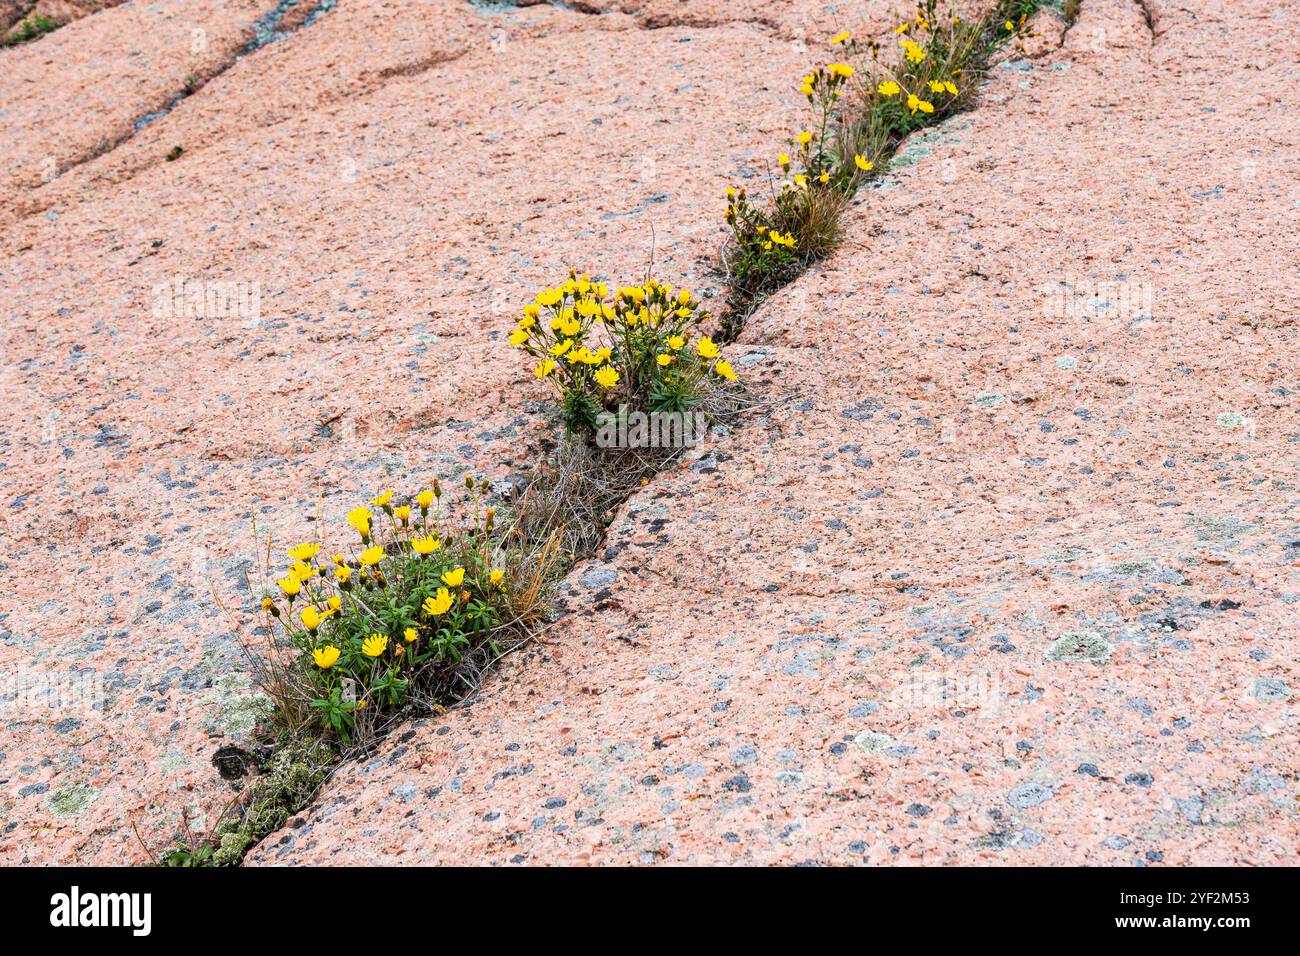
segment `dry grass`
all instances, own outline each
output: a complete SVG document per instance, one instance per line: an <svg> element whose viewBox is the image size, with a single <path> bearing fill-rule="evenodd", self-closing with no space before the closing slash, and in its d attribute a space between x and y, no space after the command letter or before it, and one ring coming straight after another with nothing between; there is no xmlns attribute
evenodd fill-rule
<svg viewBox="0 0 1300 956"><path fill-rule="evenodd" d="M510 506L506 520L519 549L547 557L548 572L561 576L575 563L595 554L619 506L652 476L681 457L687 448L596 448L580 437L564 435L545 448L542 460L529 477L525 489ZM742 412L757 404L755 397L742 385L714 381L695 408L716 424L729 424ZM521 559L519 573L538 573L525 571L531 562Z"/></svg>

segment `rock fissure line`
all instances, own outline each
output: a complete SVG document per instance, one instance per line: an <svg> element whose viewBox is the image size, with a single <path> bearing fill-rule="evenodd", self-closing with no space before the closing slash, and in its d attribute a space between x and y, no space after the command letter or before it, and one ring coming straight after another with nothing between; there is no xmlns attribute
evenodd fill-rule
<svg viewBox="0 0 1300 956"><path fill-rule="evenodd" d="M287 16L306 0L279 0L278 4L254 23L253 33L243 50L204 75L193 79L183 90L170 96L155 109L146 111L132 123L131 128L114 138L105 140L85 155L73 159L62 165L51 182L59 180L71 171L110 154L128 142L143 129L170 114L177 106L233 67L239 60L312 24L322 14L335 8L338 0L316 0L316 5L301 19L286 29L280 29ZM664 29L676 27L686 29L718 29L733 25L757 26L775 39L797 43L798 38L782 31L769 18L755 17L732 20L714 20L661 16L629 17L632 21L623 31ZM387 67L371 75L379 80L351 94L361 98L376 92L387 80L414 77L458 60L472 52L471 46L450 53L434 55L414 63ZM608 12L595 8L546 0L539 0L535 3L506 6L469 1L472 7L507 12L546 3L554 8L586 16L605 16ZM32 200L20 205L15 216L19 220L41 215L54 204ZM149 163L117 176L106 176L106 185L116 185L133 179L142 168L151 168L157 163ZM537 35L527 34L523 39L536 39Z"/></svg>
<svg viewBox="0 0 1300 956"><path fill-rule="evenodd" d="M774 38L788 42L802 42L802 37L782 29L774 19L757 14L732 18L719 19L698 15L680 15L661 13L626 12L617 10L605 10L580 2L565 2L561 0L518 0L512 3L500 3L493 0L466 0L475 9L493 13L506 13L535 6L548 5L555 9L590 16L600 17L620 13L632 20L633 25L629 28L650 31L675 28L692 29L719 29L730 26L745 25L760 27Z"/></svg>
<svg viewBox="0 0 1300 956"><path fill-rule="evenodd" d="M61 167L52 181L56 181L75 169L108 155L126 143L147 126L171 113L180 103L229 70L243 58L310 25L321 14L334 8L338 0L316 0L316 5L300 20L291 24L285 31L279 29L288 14L303 4L306 0L279 0L276 6L254 22L252 35L241 51L228 58L205 75L195 77L179 92L170 96L157 109L147 111L135 120L127 130L115 138L104 142L84 156L72 159ZM50 207L32 205L20 213L20 218L40 214ZM129 176L122 179L112 180L112 186L133 177Z"/></svg>
<svg viewBox="0 0 1300 956"><path fill-rule="evenodd" d="M12 11L12 16L4 21L0 21L0 32L7 33L10 29L23 21L34 9L36 5L36 0L32 0L24 6L19 7Z"/></svg>
<svg viewBox="0 0 1300 956"><path fill-rule="evenodd" d="M1157 38L1156 19L1150 5L1149 0L1134 0L1141 13L1151 36L1153 46Z"/></svg>
<svg viewBox="0 0 1300 956"><path fill-rule="evenodd" d="M823 260L830 252L810 256L796 265L793 272L773 280L774 284L770 288L762 285L742 290L733 287L728 300L728 312L716 337L720 343L728 344L738 340L749 320L766 300L804 275L815 263ZM894 133L883 152L887 163L892 163L907 141L937 128L941 125L921 128L900 137ZM1039 13L1050 10L1062 21L1063 27L1054 44L1044 53L1060 49L1079 12L1076 8L1075 18L1068 17L1049 4L1044 4L1034 12ZM990 57L997 51L1000 41L997 27L993 26L994 34L985 41L993 46L977 56ZM958 116L972 112L978 108L977 100L972 100L967 106L945 118L944 123ZM722 253L724 260L718 271L722 273L725 281L730 275L725 260L726 244ZM860 184L846 198L850 202L868 183L880 180L871 180ZM981 66L982 71L989 66L987 60Z"/></svg>

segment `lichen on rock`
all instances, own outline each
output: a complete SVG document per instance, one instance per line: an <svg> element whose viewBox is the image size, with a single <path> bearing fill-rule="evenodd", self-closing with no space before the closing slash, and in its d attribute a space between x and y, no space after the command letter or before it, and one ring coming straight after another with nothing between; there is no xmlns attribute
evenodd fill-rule
<svg viewBox="0 0 1300 956"><path fill-rule="evenodd" d="M74 783L57 788L46 795L45 806L50 813L59 818L71 818L79 816L86 811L98 796L98 789L86 783Z"/></svg>

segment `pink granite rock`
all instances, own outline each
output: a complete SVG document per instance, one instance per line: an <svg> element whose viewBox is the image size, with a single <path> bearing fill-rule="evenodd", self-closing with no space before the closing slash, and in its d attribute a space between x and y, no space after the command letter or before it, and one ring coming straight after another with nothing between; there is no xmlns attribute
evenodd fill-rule
<svg viewBox="0 0 1300 956"><path fill-rule="evenodd" d="M889 177L857 198L840 251L763 304L729 358L773 402L648 484L621 509L600 555L568 577L559 622L461 709L398 731L369 760L343 767L300 819L253 850L252 863L1294 863L1296 855L1296 602L1300 601L1294 184L1285 177L1300 147L1287 73L1297 51L1287 11L1267 2L1086 0L1063 45L993 69L975 109L907 142ZM707 294L724 291L708 267L721 236L721 187L757 177L801 115L793 83L834 28L887 33L897 8L872 0L855 23L827 20L821 3L639 3L494 12L446 0L393 14L382 3L345 3L237 61L114 148L41 184L13 171L0 281L7 302L3 506L9 600L0 620L0 666L27 686L56 691L82 679L100 709L47 707L31 693L3 714L0 860L133 863L173 833L182 807L211 815L233 792L209 764L217 745L241 740L263 705L241 675L237 636L252 624L241 572L257 552L251 524L285 544L320 510L327 539L360 495L471 471L501 477L528 465L542 391L501 339L520 301L572 266L615 277L644 270L654 225L655 271ZM70 98L58 119L1 116L26 155L84 137ZM69 51L61 79L133 115L132 84ZM167 293L181 280L258 291L211 315L179 317ZM27 56L75 29L107 45L116 8L0 57Z"/></svg>

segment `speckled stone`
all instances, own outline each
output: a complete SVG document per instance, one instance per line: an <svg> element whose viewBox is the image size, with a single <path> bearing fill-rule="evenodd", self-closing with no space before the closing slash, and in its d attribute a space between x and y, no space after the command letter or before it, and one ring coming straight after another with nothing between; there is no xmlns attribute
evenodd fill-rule
<svg viewBox="0 0 1300 956"><path fill-rule="evenodd" d="M843 248L765 303L731 352L773 404L707 442L699 459L654 477L615 517L600 564L574 568L569 590L596 567L616 572L615 601L581 603L463 709L413 724L367 760L341 768L291 830L256 847L249 863L776 863L1295 864L1296 707L1295 615L1300 598L1294 192L1284 174L1300 158L1290 10L1264 0L1147 0L1155 35L1133 0L1087 0L1063 47L993 69L976 109L938 129L849 211ZM476 470L501 480L527 462L542 424L524 406L544 393L500 340L519 302L573 264L614 277L643 271L655 225L655 269L706 294L721 289L706 266L721 237L721 188L754 178L802 116L793 82L838 26L886 35L896 5L863 3L860 22L836 23L820 3L635 2L602 16L541 5L490 15L448 0L408 8L356 0L246 57L115 148L38 185L11 168L0 285L13 317L3 327L6 462L0 476L10 598L0 618L0 661L6 673L98 675L107 691L102 711L5 717L3 861L140 862L131 824L162 840L185 805L210 814L230 797L209 759L243 725L237 640L252 621L241 578L255 550L250 524L284 543L320 505L327 541L342 534L336 518L361 495ZM28 157L63 142L80 157L151 98L54 35L0 56L37 79L51 56L71 88L61 112L0 117ZM260 282L262 318L159 319L149 312L151 290L178 275ZM1063 634L1094 634L1115 650L1101 667L1045 660ZM55 816L46 796L74 785L97 794L77 816ZM125 6L72 23L92 50ZM74 91L104 84L103 108L79 127ZM148 59L168 44L137 31Z"/></svg>

